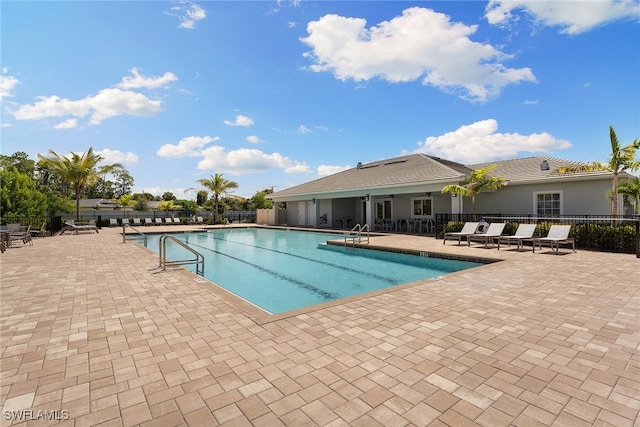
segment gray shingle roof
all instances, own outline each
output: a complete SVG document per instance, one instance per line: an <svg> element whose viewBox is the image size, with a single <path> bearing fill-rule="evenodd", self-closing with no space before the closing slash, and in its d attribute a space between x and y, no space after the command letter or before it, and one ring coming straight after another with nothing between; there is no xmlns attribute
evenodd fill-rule
<svg viewBox="0 0 640 427"><path fill-rule="evenodd" d="M422 154L414 154L362 164L353 168L280 191L271 194L270 197L282 197L303 194L314 194L326 192L356 189L366 189L415 183L416 184L444 180L458 180L469 174L471 170L462 164Z"/></svg>
<svg viewBox="0 0 640 427"><path fill-rule="evenodd" d="M271 194L269 198L276 198L293 196L318 194L351 190L363 190L412 184L431 183L439 181L444 182L448 181L462 183L472 171L493 164L497 165L490 175L504 177L511 184L525 183L534 181L560 179L567 176L555 172L559 167L583 164L579 162L544 156L539 156L466 165L423 154L413 154L404 156L367 163L326 177L321 178ZM571 173L572 177L598 176L609 175L610 172ZM548 169L543 169L540 165L545 161L548 165Z"/></svg>
<svg viewBox="0 0 640 427"><path fill-rule="evenodd" d="M489 174L492 176L500 176L508 180L510 184L519 183L549 179L558 179L566 175L560 175L555 172L558 168L565 166L576 166L584 164L579 162L550 157L544 156L533 156L531 157L467 165L473 170L482 168L490 165L495 164L496 168ZM579 173L571 174L574 176L593 176L607 174L609 173L600 171L599 172ZM543 169L541 166L545 160L548 165L548 169Z"/></svg>

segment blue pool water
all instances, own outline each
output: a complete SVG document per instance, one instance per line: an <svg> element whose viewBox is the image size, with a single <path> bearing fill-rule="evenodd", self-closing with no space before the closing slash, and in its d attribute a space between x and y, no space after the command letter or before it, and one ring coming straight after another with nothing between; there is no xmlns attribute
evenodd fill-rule
<svg viewBox="0 0 640 427"><path fill-rule="evenodd" d="M347 248L325 244L327 240L343 239L343 235L300 231L260 228L232 229L228 228L204 232L171 234L205 256L204 277L233 293L274 314L296 309L437 276L477 266L477 263L425 257L364 249ZM167 258L171 260L194 258L177 244L167 241ZM157 252L160 235L149 235L148 247ZM195 266L185 265L189 269L195 272Z"/></svg>

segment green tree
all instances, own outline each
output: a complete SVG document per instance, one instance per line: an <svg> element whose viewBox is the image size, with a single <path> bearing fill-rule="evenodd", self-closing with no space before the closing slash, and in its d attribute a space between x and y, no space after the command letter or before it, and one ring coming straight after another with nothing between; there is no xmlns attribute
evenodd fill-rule
<svg viewBox="0 0 640 427"><path fill-rule="evenodd" d="M115 199L114 183L112 181L104 179L104 176L99 176L94 180L86 184L82 192L82 197L91 199L92 198Z"/></svg>
<svg viewBox="0 0 640 427"><path fill-rule="evenodd" d="M71 153L71 157L60 156L52 150L49 151L50 156L48 157L38 154L40 159L39 163L49 168L60 177L62 181L72 186L74 192L76 203L76 219L80 220L80 199L83 188L88 184L96 180L100 175L122 167L119 163L98 167L98 164L104 160L103 157L94 153L92 147L89 150L81 155L76 153Z"/></svg>
<svg viewBox="0 0 640 427"><path fill-rule="evenodd" d="M164 201L158 206L158 210L163 211L169 211L178 210L182 208L182 206L178 204L173 200L167 200L169 201Z"/></svg>
<svg viewBox="0 0 640 427"><path fill-rule="evenodd" d="M37 190L34 182L29 175L20 172L14 167L9 170L3 168L0 172L0 206L2 206L2 214L3 218L13 218L21 216L29 217L38 216L45 216L47 209L47 198L44 194Z"/></svg>
<svg viewBox="0 0 640 427"><path fill-rule="evenodd" d="M626 181L620 183L618 187L618 193L624 195L624 196L633 200L635 205L634 212L637 216L640 212L640 177L634 177L633 179Z"/></svg>
<svg viewBox="0 0 640 427"><path fill-rule="evenodd" d="M271 209L273 206L273 201L267 198L268 194L266 189L262 191L258 191L250 198L251 205L255 209Z"/></svg>
<svg viewBox="0 0 640 427"><path fill-rule="evenodd" d="M120 198L123 196L131 194L131 191L135 182L134 179L129 172L125 169L116 169L110 173L114 176L113 190L114 190L114 198Z"/></svg>
<svg viewBox="0 0 640 427"><path fill-rule="evenodd" d="M483 191L495 191L500 189L507 185L506 179L502 177L493 177L488 175L495 169L496 165L490 165L483 168L477 169L472 172L467 183L463 185L459 185L455 184L446 186L442 189L442 193L447 193L456 194L465 197L470 197L472 200L472 211L475 216L476 210L476 196Z"/></svg>
<svg viewBox="0 0 640 427"><path fill-rule="evenodd" d="M192 214L193 213L197 213L198 211L198 206L196 202L190 200L182 199L180 200L176 200L176 204L177 203L185 210L185 214L188 216Z"/></svg>
<svg viewBox="0 0 640 427"><path fill-rule="evenodd" d="M13 153L11 156L0 155L0 167L5 170L10 170L15 167L17 171L28 176L32 179L34 178L35 166L35 161L30 159L26 153L21 151Z"/></svg>
<svg viewBox="0 0 640 427"><path fill-rule="evenodd" d="M236 182L225 179L222 174L215 173L208 179L201 179L196 181L204 187L213 193L214 203L214 221L217 222L220 197L221 194L226 193L231 189L238 188L238 184Z"/></svg>
<svg viewBox="0 0 640 427"><path fill-rule="evenodd" d="M640 148L640 142L636 139L629 145L623 147L619 142L613 126L609 126L609 132L611 148L611 152L607 163L595 162L584 164L560 167L556 172L561 174L565 174L581 172L604 171L610 171L613 175L611 194L615 196L618 192L619 182L619 175L626 170L635 170L640 168L640 161L635 160L636 151ZM618 197L611 197L611 216L618 216Z"/></svg>
<svg viewBox="0 0 640 427"><path fill-rule="evenodd" d="M206 203L208 196L208 192L204 190L199 190L197 193L196 199L196 203L200 206L202 206Z"/></svg>
<svg viewBox="0 0 640 427"><path fill-rule="evenodd" d="M162 196L162 200L165 201L177 200L176 196L171 192L166 191L168 192L164 192Z"/></svg>
<svg viewBox="0 0 640 427"><path fill-rule="evenodd" d="M128 207L136 205L136 201L131 194L126 194L128 195L124 195L117 199L118 203L122 206L125 214L124 215L126 218L126 212Z"/></svg>

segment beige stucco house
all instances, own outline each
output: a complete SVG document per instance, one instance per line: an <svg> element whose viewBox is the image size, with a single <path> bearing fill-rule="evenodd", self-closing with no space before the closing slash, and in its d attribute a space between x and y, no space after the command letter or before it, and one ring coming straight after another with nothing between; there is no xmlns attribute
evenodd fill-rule
<svg viewBox="0 0 640 427"><path fill-rule="evenodd" d="M542 215L610 215L611 204L605 195L612 185L613 174L609 172L594 172L563 175L555 171L562 166L574 165L578 162L543 156L538 156L480 164L466 165L423 154L413 154L358 165L354 168L270 194L273 202L286 202L286 212L278 212L276 207L268 220L270 224L286 224L294 226L350 228L356 224L368 224L371 230L379 228L383 221L419 220L427 227L431 226L436 213L471 213L471 199L440 192L448 184L464 184L473 170L492 164L497 165L490 175L505 177L509 184L499 191L482 193L476 198L476 213L487 213Z"/></svg>

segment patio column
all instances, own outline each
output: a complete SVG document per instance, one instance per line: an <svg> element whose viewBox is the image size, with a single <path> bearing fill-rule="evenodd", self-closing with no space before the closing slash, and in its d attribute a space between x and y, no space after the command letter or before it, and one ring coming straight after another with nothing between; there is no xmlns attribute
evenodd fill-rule
<svg viewBox="0 0 640 427"><path fill-rule="evenodd" d="M450 195L451 201L451 212L452 214L456 214L463 213L463 197L459 195L453 194Z"/></svg>
<svg viewBox="0 0 640 427"><path fill-rule="evenodd" d="M371 231L374 230L374 217L372 196L369 196L369 197L365 199L365 203L366 209L365 208L366 216L366 223Z"/></svg>

